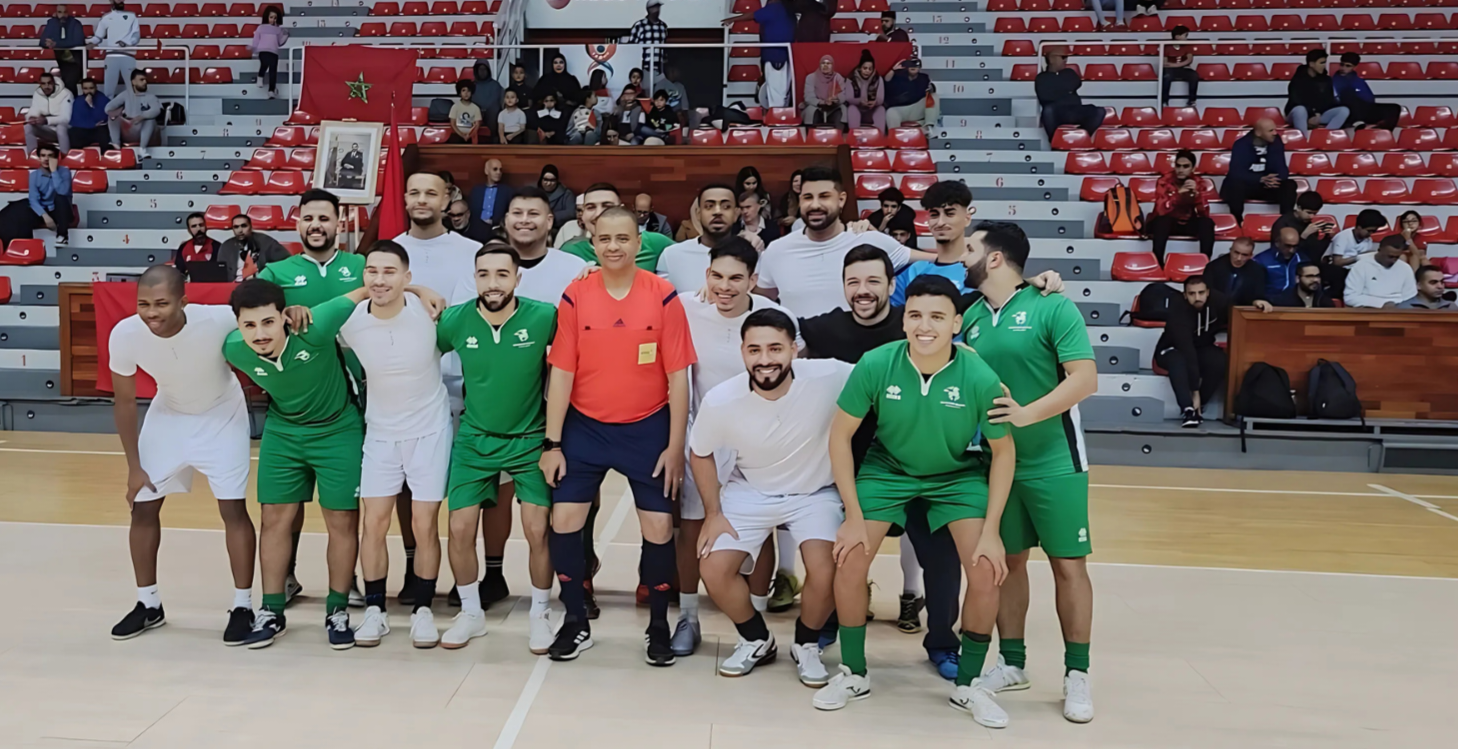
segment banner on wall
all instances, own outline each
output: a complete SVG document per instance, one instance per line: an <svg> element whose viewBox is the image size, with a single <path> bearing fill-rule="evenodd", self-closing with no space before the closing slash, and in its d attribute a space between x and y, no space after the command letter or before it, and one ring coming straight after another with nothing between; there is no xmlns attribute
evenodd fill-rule
<svg viewBox="0 0 1458 749"><path fill-rule="evenodd" d="M803 90L806 77L818 69L822 58L828 54L833 58L835 71L848 79L859 62L862 50L869 50L876 63L878 75L884 76L900 62L914 56L914 46L908 42L833 42L829 43L796 43L791 46L795 76L796 101L803 101Z"/></svg>
<svg viewBox="0 0 1458 749"><path fill-rule="evenodd" d="M111 372L109 365L109 341L113 328L124 319L136 314L137 284L133 282L100 282L91 284L95 314L97 361L96 389L105 392L113 392ZM185 289L185 296L190 304L228 304L229 297L236 283L187 283ZM139 370L136 376L136 395L140 398L153 398L156 393L155 381L143 371Z"/></svg>
<svg viewBox="0 0 1458 749"><path fill-rule="evenodd" d="M579 28L602 29L628 29L646 14L646 0L530 0L526 3L525 24L530 29L558 29ZM730 6L721 0L665 0L659 17L671 28L719 28Z"/></svg>
<svg viewBox="0 0 1458 749"><path fill-rule="evenodd" d="M642 45L606 43L595 44L562 46L560 50L566 61L568 71L584 86L589 86L594 71L601 70L606 75L607 87L615 96L629 83L629 74L633 69L642 67ZM647 79L647 72L645 68L645 85L652 85Z"/></svg>

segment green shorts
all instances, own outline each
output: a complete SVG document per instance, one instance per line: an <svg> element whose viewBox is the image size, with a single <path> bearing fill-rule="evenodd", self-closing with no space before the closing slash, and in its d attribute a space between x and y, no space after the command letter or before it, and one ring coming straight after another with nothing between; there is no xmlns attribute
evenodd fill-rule
<svg viewBox="0 0 1458 749"><path fill-rule="evenodd" d="M260 450L258 473L258 497L261 504L285 504L310 502L314 496L316 484L321 508L329 510L348 511L358 510L364 433L362 420L352 420L340 430L305 434L269 429L266 423Z"/></svg>
<svg viewBox="0 0 1458 749"><path fill-rule="evenodd" d="M903 474L879 461L869 457L856 477L856 490L864 519L890 523L895 526L905 526L908 507L914 499L926 501L928 522L931 530L935 531L957 520L985 518L988 500L988 486L986 478L980 471L973 470L948 473L929 477L916 477Z"/></svg>
<svg viewBox="0 0 1458 749"><path fill-rule="evenodd" d="M543 438L539 435L511 438L483 435L462 430L456 437L452 447L448 491L448 509L452 511L480 505L495 506L500 473L506 472L513 479L519 501L538 506L551 507L550 491L539 466Z"/></svg>
<svg viewBox="0 0 1458 749"><path fill-rule="evenodd" d="M1089 479L1087 472L1032 479L1014 479L1000 528L1007 554L1014 554L1040 545L1049 557L1080 558L1091 554L1089 526Z"/></svg>

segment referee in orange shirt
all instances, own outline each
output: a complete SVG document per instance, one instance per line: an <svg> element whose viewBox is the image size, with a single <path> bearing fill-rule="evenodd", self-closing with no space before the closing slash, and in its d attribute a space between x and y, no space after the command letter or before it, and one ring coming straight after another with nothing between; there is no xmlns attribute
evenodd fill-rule
<svg viewBox="0 0 1458 749"><path fill-rule="evenodd" d="M608 470L615 470L628 477L643 534L640 580L649 590L650 620L645 643L647 663L658 667L674 664L667 613L670 587L676 566L672 513L684 476L686 426L689 400L689 368L696 360L685 312L671 283L634 265L641 242L636 214L617 206L600 215L590 238L601 271L568 285L559 305L558 328L547 362L552 366L548 390L546 436L540 465L554 492L549 543L552 562L558 573L566 617L548 653L553 660L572 660L592 645L583 587L587 572L583 528Z"/></svg>

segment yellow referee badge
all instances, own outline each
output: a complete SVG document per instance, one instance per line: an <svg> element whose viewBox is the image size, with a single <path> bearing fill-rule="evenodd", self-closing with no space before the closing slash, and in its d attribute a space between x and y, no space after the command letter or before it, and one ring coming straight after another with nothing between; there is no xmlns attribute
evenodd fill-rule
<svg viewBox="0 0 1458 749"><path fill-rule="evenodd" d="M638 364L642 365L655 363L657 359L657 342L641 343L638 348Z"/></svg>

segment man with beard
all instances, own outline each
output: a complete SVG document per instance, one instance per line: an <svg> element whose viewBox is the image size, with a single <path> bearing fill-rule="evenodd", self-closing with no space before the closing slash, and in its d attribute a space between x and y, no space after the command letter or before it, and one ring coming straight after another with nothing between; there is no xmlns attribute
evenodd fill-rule
<svg viewBox="0 0 1458 749"><path fill-rule="evenodd" d="M221 260L219 243L208 236L205 215L199 211L187 215L186 224L190 237L173 252L172 265L187 278L189 274L189 265L213 263Z"/></svg>
<svg viewBox="0 0 1458 749"><path fill-rule="evenodd" d="M844 515L831 470L828 436L838 397L853 367L833 360L807 360L795 363L797 347L794 320L776 308L751 312L741 326L741 361L745 371L715 386L702 399L690 436L690 461L705 507L704 533L693 545L704 560L705 583L716 605L733 621L741 637L733 653L719 665L719 674L732 677L747 675L759 664L774 660L777 650L774 637L753 605L744 576L775 529L784 525L800 547L807 571L792 652L803 685L822 688L830 679L822 662L818 636L834 609L832 548ZM733 456L726 472L722 454ZM793 556L794 546L782 550Z"/></svg>
<svg viewBox="0 0 1458 749"><path fill-rule="evenodd" d="M1182 427L1197 428L1203 419L1201 412L1225 382L1228 359L1224 349L1216 345L1215 336L1228 330L1230 306L1228 298L1210 289L1201 275L1195 274L1184 280L1183 299L1170 304L1169 317L1155 348L1154 361L1165 369L1181 411Z"/></svg>
<svg viewBox="0 0 1458 749"><path fill-rule="evenodd" d="M697 293L703 286L706 271L710 263L710 251L730 236L734 225L739 220L739 210L732 187L719 183L712 183L702 188L698 195L698 216L703 232L699 237L668 246L659 257L656 268L658 275L669 280L680 294L691 295Z"/></svg>
<svg viewBox="0 0 1458 749"><path fill-rule="evenodd" d="M560 248L564 251L577 256L590 263L597 262L592 238L595 234L595 225L597 218L610 208L623 205L618 189L610 183L597 183L588 187L583 196L581 219L585 234ZM659 257L673 242L672 238L653 232L641 235L640 248L635 261L638 267L653 272L657 270Z"/></svg>
<svg viewBox="0 0 1458 749"><path fill-rule="evenodd" d="M132 49L139 44L141 35L136 13L125 11L125 0L110 0L112 10L103 15L94 28L94 35L86 40L88 46L102 49L106 58L102 86L103 91L108 98L114 98L126 85L129 76L136 67L136 61Z"/></svg>
<svg viewBox="0 0 1458 749"><path fill-rule="evenodd" d="M1303 262L1297 267L1296 274L1297 285L1271 299L1269 304L1278 307L1317 308L1334 308L1333 300L1323 287L1320 265L1313 262ZM1208 283L1210 277L1205 276Z"/></svg>
<svg viewBox="0 0 1458 749"><path fill-rule="evenodd" d="M290 253L271 237L265 234L255 234L249 217L243 213L232 217L231 226L234 236L221 245L221 258L228 266L230 275L238 282L254 276L270 263L282 261L291 257Z"/></svg>

